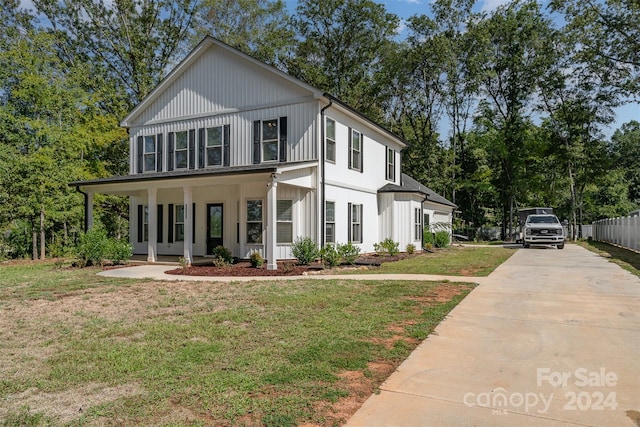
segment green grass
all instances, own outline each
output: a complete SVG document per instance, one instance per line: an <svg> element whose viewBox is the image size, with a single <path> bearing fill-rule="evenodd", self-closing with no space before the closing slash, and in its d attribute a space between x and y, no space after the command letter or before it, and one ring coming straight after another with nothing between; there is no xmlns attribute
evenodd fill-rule
<svg viewBox="0 0 640 427"><path fill-rule="evenodd" d="M391 263L384 263L378 268L362 271L350 271L351 274L364 272L368 273L405 274L426 274L460 276L470 276L483 277L487 276L514 253L516 249L490 247L453 246L437 250L433 253L426 252L415 257Z"/></svg>
<svg viewBox="0 0 640 427"><path fill-rule="evenodd" d="M590 240L576 242L581 246L609 259L610 261L619 265L626 270L639 277L640 277L640 253L606 243Z"/></svg>
<svg viewBox="0 0 640 427"><path fill-rule="evenodd" d="M474 287L468 284L413 281L392 282L337 280L264 281L244 283L174 283L138 282L97 278L94 270L56 270L50 264L28 263L20 265L0 267L0 308L6 310L2 326L12 328L0 344L0 360L10 361L0 382L0 420L3 405L30 388L51 397L48 401L80 406L91 387L133 391L114 397L102 396L84 404L82 412L72 409L75 418L62 422L48 409L33 404L5 411L5 426L32 425L146 425L150 426L229 425L295 426L306 422L337 426L346 420L331 418L330 405L352 393L341 373L355 370L371 380L375 388L390 374L372 368L371 362L382 362L394 367L407 357L418 341L424 339L454 306ZM62 399L53 397L69 394L76 398ZM451 298L442 303L441 295Z"/></svg>

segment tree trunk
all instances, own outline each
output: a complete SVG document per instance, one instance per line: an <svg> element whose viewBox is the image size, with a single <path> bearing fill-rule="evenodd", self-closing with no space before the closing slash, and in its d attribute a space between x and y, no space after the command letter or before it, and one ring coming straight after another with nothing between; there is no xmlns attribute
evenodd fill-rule
<svg viewBox="0 0 640 427"><path fill-rule="evenodd" d="M38 236L37 235L37 231L32 221L32 259L37 261L38 257L38 249L37 240Z"/></svg>
<svg viewBox="0 0 640 427"><path fill-rule="evenodd" d="M67 222L66 219L63 223L63 244L65 248L68 246L68 229Z"/></svg>
<svg viewBox="0 0 640 427"><path fill-rule="evenodd" d="M40 217L40 259L44 260L45 258L45 248L46 243L45 228L44 226L45 222L45 215L44 208L45 207L41 206Z"/></svg>

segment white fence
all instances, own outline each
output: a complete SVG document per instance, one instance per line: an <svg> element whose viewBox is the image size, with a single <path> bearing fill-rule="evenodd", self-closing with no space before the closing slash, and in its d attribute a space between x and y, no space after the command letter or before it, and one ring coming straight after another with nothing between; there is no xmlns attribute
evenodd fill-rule
<svg viewBox="0 0 640 427"><path fill-rule="evenodd" d="M627 217L612 218L600 220L593 223L593 239L597 241L601 241L610 243L640 252L640 216L631 216Z"/></svg>

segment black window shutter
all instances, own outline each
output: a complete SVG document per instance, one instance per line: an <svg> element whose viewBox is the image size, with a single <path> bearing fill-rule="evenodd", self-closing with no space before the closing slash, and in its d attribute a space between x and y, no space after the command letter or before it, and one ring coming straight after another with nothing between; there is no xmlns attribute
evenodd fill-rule
<svg viewBox="0 0 640 427"><path fill-rule="evenodd" d="M195 245L196 241L196 205L194 202L192 205L192 241Z"/></svg>
<svg viewBox="0 0 640 427"><path fill-rule="evenodd" d="M253 164L259 164L261 159L260 152L260 129L261 121L257 120L254 121L253 136Z"/></svg>
<svg viewBox="0 0 640 427"><path fill-rule="evenodd" d="M174 156L174 149L175 133L171 131L168 135L168 157L167 168L168 172L173 170Z"/></svg>
<svg viewBox="0 0 640 427"><path fill-rule="evenodd" d="M348 168L352 169L352 159L353 155L352 150L352 129L348 127Z"/></svg>
<svg viewBox="0 0 640 427"><path fill-rule="evenodd" d="M363 168L364 152L364 136L361 132L360 135L360 167L359 171L362 172L363 172Z"/></svg>
<svg viewBox="0 0 640 427"><path fill-rule="evenodd" d="M280 135L279 142L279 152L280 162L287 162L287 116L284 117L280 117L279 122L279 131Z"/></svg>
<svg viewBox="0 0 640 427"><path fill-rule="evenodd" d="M195 149L196 137L196 133L195 129L191 129L190 131L189 129L188 139L189 139L188 143L189 147L189 169L195 169Z"/></svg>
<svg viewBox="0 0 640 427"><path fill-rule="evenodd" d="M156 161L157 165L156 170L158 172L162 172L163 168L163 134L157 134L156 139Z"/></svg>
<svg viewBox="0 0 640 427"><path fill-rule="evenodd" d="M137 141L137 172L142 174L143 170L143 138L142 136L138 136Z"/></svg>
<svg viewBox="0 0 640 427"><path fill-rule="evenodd" d="M198 160L199 168L204 168L205 166L205 148L206 144L205 137L205 130L204 128L200 128L198 132Z"/></svg>
<svg viewBox="0 0 640 427"><path fill-rule="evenodd" d="M168 204L168 243L173 243L173 233L174 225L173 221L174 215L174 205L172 204Z"/></svg>
<svg viewBox="0 0 640 427"><path fill-rule="evenodd" d="M230 125L229 124L225 125L224 124L223 141L223 165L226 166L230 166Z"/></svg>
<svg viewBox="0 0 640 427"><path fill-rule="evenodd" d="M138 225L138 232L137 234L138 242L143 242L144 217L144 206L142 205L138 205L137 209Z"/></svg>
<svg viewBox="0 0 640 427"><path fill-rule="evenodd" d="M160 204L157 207L157 242L162 244L163 240L163 206L164 205Z"/></svg>
<svg viewBox="0 0 640 427"><path fill-rule="evenodd" d="M347 221L348 227L348 237L347 242L351 242L352 240L352 204L350 203L348 203L348 223Z"/></svg>

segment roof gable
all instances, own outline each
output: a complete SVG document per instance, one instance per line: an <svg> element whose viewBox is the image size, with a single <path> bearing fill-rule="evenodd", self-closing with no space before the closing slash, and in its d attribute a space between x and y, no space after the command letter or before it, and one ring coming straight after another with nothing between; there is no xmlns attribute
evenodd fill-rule
<svg viewBox="0 0 640 427"><path fill-rule="evenodd" d="M282 102L291 102L297 99L322 97L322 92L303 82L253 58L209 36L206 37L122 120L121 125L125 127L131 127L158 122L229 112Z"/></svg>

